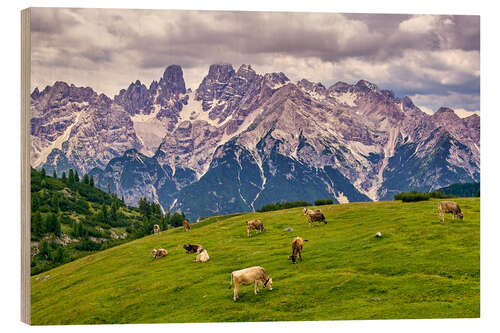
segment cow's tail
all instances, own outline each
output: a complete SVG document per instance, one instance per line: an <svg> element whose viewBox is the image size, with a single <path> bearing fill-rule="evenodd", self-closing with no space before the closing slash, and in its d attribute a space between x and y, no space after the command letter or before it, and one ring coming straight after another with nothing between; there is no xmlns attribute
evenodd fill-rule
<svg viewBox="0 0 500 333"><path fill-rule="evenodd" d="M310 240L304 239L304 242L308 242Z"/></svg>
<svg viewBox="0 0 500 333"><path fill-rule="evenodd" d="M228 289L231 289L232 288L233 280L233 275L231 272L231 277L230 284Z"/></svg>

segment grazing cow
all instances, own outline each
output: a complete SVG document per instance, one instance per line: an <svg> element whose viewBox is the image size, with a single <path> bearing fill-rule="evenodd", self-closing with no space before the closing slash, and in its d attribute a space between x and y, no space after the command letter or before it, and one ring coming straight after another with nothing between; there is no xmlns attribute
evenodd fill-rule
<svg viewBox="0 0 500 333"><path fill-rule="evenodd" d="M184 244L183 247L186 251L186 253L197 253L199 249L203 249L203 246L198 244Z"/></svg>
<svg viewBox="0 0 500 333"><path fill-rule="evenodd" d="M183 224L184 231L187 231L191 229L190 226L189 222L186 220L185 221L184 219Z"/></svg>
<svg viewBox="0 0 500 333"><path fill-rule="evenodd" d="M261 232L265 231L264 225L263 224L261 220L252 220L246 222L247 230L247 234L249 238L252 230L257 230Z"/></svg>
<svg viewBox="0 0 500 333"><path fill-rule="evenodd" d="M315 210L315 211L304 208L304 210L303 211L305 216L307 216L310 226L312 226L315 221L318 221L318 226L320 226L322 221L325 224L327 224L327 222L321 210Z"/></svg>
<svg viewBox="0 0 500 333"><path fill-rule="evenodd" d="M444 214L447 213L451 213L452 215L452 220L454 220L456 214L461 221L463 218L463 214L459 206L456 202L448 201L442 201L438 203L438 208L440 219L443 223L444 221Z"/></svg>
<svg viewBox="0 0 500 333"><path fill-rule="evenodd" d="M154 259L160 258L161 257L165 257L168 253L168 251L162 248L158 248L160 249L153 249L152 251L152 255Z"/></svg>
<svg viewBox="0 0 500 333"><path fill-rule="evenodd" d="M159 234L160 232L160 226L158 224L154 224L153 229L154 234Z"/></svg>
<svg viewBox="0 0 500 333"><path fill-rule="evenodd" d="M254 294L257 294L258 290L258 284L262 283L264 288L268 287L268 290L272 290L272 279L266 273L263 267L259 266L255 266L231 272L231 281L229 289L231 289L234 280L234 290L233 299L235 302L238 298L238 290L240 285L249 285L254 283Z"/></svg>
<svg viewBox="0 0 500 333"><path fill-rule="evenodd" d="M291 259L293 264L296 264L297 255L299 257L302 262L302 260L301 253L303 248L304 242L308 240L304 240L300 237L296 237L292 242L292 255L288 257Z"/></svg>
<svg viewBox="0 0 500 333"><path fill-rule="evenodd" d="M376 238L381 238L382 236L381 232L377 232L375 235Z"/></svg>
<svg viewBox="0 0 500 333"><path fill-rule="evenodd" d="M198 262L207 262L210 258L206 249L201 248L196 252L198 253L195 260L193 261Z"/></svg>

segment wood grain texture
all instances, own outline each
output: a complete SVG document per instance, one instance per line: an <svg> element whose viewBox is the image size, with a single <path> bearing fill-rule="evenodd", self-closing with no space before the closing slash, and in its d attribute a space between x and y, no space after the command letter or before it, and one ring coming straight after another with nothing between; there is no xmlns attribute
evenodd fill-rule
<svg viewBox="0 0 500 333"><path fill-rule="evenodd" d="M21 11L21 106L21 321L30 325L30 307L30 225L30 168L29 164L30 144L30 92L31 80L30 76L31 72L31 46L30 23L31 12L29 8Z"/></svg>

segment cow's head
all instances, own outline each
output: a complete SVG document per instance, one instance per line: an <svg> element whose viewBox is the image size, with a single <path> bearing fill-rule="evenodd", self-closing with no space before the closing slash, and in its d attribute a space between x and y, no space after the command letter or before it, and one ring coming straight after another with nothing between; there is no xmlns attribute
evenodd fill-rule
<svg viewBox="0 0 500 333"><path fill-rule="evenodd" d="M459 211L458 216L460 219L461 220L463 220L463 214L464 213L460 212Z"/></svg>
<svg viewBox="0 0 500 333"><path fill-rule="evenodd" d="M154 249L153 249L151 253L153 257L157 257L156 256L158 252L158 250Z"/></svg>
<svg viewBox="0 0 500 333"><path fill-rule="evenodd" d="M307 212L307 208L304 208L303 211L303 212L305 216Z"/></svg>
<svg viewBox="0 0 500 333"><path fill-rule="evenodd" d="M266 283L264 283L264 287L267 287L268 290L272 290L272 278L269 277L267 281L266 279Z"/></svg>

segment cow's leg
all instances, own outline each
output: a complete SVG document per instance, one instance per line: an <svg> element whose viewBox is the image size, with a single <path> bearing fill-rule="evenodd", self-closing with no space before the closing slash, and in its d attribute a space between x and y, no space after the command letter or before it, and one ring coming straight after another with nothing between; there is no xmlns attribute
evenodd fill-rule
<svg viewBox="0 0 500 333"><path fill-rule="evenodd" d="M453 211L452 213L452 220L453 222L455 218L455 214Z"/></svg>
<svg viewBox="0 0 500 333"><path fill-rule="evenodd" d="M249 238L250 236L250 231L248 227L247 229L247 234Z"/></svg>
<svg viewBox="0 0 500 333"><path fill-rule="evenodd" d="M235 281L234 286L235 284L234 288L233 299L235 302L238 298L238 290L239 284Z"/></svg>
<svg viewBox="0 0 500 333"><path fill-rule="evenodd" d="M302 262L301 250L299 250L299 257Z"/></svg>
<svg viewBox="0 0 500 333"><path fill-rule="evenodd" d="M254 294L256 295L258 292L258 282L259 281L255 280L254 287Z"/></svg>

